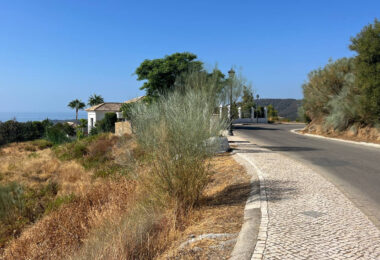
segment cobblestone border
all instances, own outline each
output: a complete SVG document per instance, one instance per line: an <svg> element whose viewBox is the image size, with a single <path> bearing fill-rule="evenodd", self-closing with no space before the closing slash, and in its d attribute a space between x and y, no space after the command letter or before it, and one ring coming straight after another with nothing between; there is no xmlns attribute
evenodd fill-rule
<svg viewBox="0 0 380 260"><path fill-rule="evenodd" d="M267 231L269 223L268 210L268 204L266 190L265 179L262 172L255 164L252 160L248 158L243 154L237 154L241 157L245 159L248 163L254 167L258 176L260 185L260 200L261 216L261 220L256 244L251 260L259 260L263 259L264 254L266 245L267 237L268 236Z"/></svg>

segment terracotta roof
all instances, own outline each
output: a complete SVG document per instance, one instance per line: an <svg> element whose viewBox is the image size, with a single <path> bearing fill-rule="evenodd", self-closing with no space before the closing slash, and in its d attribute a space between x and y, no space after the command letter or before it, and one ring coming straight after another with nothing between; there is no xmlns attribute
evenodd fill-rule
<svg viewBox="0 0 380 260"><path fill-rule="evenodd" d="M120 109L123 103L111 102L105 102L107 103L102 103L91 107L85 110L88 111L112 111L116 112L120 111Z"/></svg>
<svg viewBox="0 0 380 260"><path fill-rule="evenodd" d="M141 97L137 97L126 101L123 103L134 103L143 99L145 96L139 96Z"/></svg>

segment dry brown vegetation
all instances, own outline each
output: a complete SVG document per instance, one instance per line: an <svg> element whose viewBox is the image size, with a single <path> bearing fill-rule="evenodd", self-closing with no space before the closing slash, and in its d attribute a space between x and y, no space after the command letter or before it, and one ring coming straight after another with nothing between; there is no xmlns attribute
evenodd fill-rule
<svg viewBox="0 0 380 260"><path fill-rule="evenodd" d="M244 207L250 191L250 178L245 171L243 167L236 162L229 153L211 158L212 169L211 179L204 192L200 203L191 213L188 218L187 226L178 235L177 239L172 242L168 250L159 256L158 259L228 259L232 251L234 246L243 221ZM212 235L202 239L189 243L192 238L198 238L203 235ZM212 237L213 234L226 234L226 236Z"/></svg>
<svg viewBox="0 0 380 260"><path fill-rule="evenodd" d="M4 256L5 259L55 259L67 258L68 253L77 251L82 245L84 239L88 236L89 232L114 215L119 215L127 209L133 202L133 183L124 181L114 182L110 181L106 181L91 188L83 197L79 198L55 211L50 214L21 234L21 237L14 241L6 250Z"/></svg>
<svg viewBox="0 0 380 260"><path fill-rule="evenodd" d="M75 197L58 208L46 214L34 224L32 223L15 239L9 243L2 255L4 259L128 259L176 258L222 259L228 256L233 247L243 219L243 208L249 192L249 178L241 167L227 154L214 157L206 163L211 171L210 180L199 201L191 211L179 212L175 200L165 195L159 198L155 195L152 185L145 185L151 174L151 161L147 159L136 160L143 157L143 152L130 137L118 138L111 136L102 136L83 146L79 143L62 146L60 150L24 148L31 144L13 144L2 149L0 157L1 163L2 183L15 181L31 187L43 186L54 181L59 184L58 194L63 195L75 193ZM106 178L94 178L96 171L91 167L97 167L99 157L109 168L115 166L128 168L128 174L115 172L111 175L101 176ZM227 238L203 239L185 246L179 246L190 237L208 233L231 234ZM75 148L77 144L80 153L71 158L56 158Z"/></svg>
<svg viewBox="0 0 380 260"><path fill-rule="evenodd" d="M60 187L58 195L67 195L72 193L80 195L84 193L92 184L91 171L86 171L77 161L71 161L63 162L55 157L51 149L35 150L30 147L35 147L28 141L27 143L11 144L1 149L0 160L0 184L14 182L33 188L37 188L52 182L57 183Z"/></svg>
<svg viewBox="0 0 380 260"><path fill-rule="evenodd" d="M370 126L361 127L358 125L352 125L349 129L341 131L330 129L326 129L321 122L316 120L315 122L312 122L301 132L320 135L328 137L338 138L348 140L364 142L376 143L380 144L380 130L375 127L368 127Z"/></svg>

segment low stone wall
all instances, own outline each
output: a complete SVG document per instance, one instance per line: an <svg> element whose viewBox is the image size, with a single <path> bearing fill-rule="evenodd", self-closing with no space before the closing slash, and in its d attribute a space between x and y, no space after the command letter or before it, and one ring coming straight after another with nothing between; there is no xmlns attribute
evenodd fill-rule
<svg viewBox="0 0 380 260"><path fill-rule="evenodd" d="M115 125L115 134L119 136L126 134L132 134L132 132L131 125L129 121L125 121L121 122L116 122Z"/></svg>

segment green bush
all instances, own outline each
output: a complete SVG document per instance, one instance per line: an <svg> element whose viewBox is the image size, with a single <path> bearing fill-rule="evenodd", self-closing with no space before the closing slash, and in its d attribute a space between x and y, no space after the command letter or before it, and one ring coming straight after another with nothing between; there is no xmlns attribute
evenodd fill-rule
<svg viewBox="0 0 380 260"><path fill-rule="evenodd" d="M161 194L166 194L175 199L180 207L185 209L194 205L198 200L208 180L208 170L205 160L212 155L214 149L208 138L220 135L222 129L226 129L226 122L212 117L213 110L217 106L216 93L211 90L218 85L211 82L205 84L203 80L197 88L183 87L188 91L175 91L159 98L156 102L149 104L136 104L131 111L132 124L139 143L149 157L153 166L151 173L152 193L159 199Z"/></svg>
<svg viewBox="0 0 380 260"><path fill-rule="evenodd" d="M332 128L336 130L345 130L354 124L374 126L380 122L380 81L378 74L380 63L380 22L375 20L374 24L367 25L356 37L351 39L352 43L350 49L356 51L358 55L353 58L343 58L334 62L330 61L325 67L311 72L308 81L303 86L304 99L302 112L306 121L314 121L319 123L323 123L326 128Z"/></svg>
<svg viewBox="0 0 380 260"><path fill-rule="evenodd" d="M46 139L47 140L55 144L61 144L70 141L70 140L67 134L61 129L53 127L46 129L45 137Z"/></svg>
<svg viewBox="0 0 380 260"><path fill-rule="evenodd" d="M45 131L45 127L43 123L38 121L28 122L23 123L12 120L4 122L5 123L0 122L0 145L13 142L17 142L28 141L42 138Z"/></svg>
<svg viewBox="0 0 380 260"><path fill-rule="evenodd" d="M117 121L117 117L116 113L106 113L104 118L96 123L96 125L97 131L105 133L107 132L111 132L114 133L115 131L115 124Z"/></svg>
<svg viewBox="0 0 380 260"><path fill-rule="evenodd" d="M352 43L350 49L357 52L357 56L354 58L355 66L355 73L356 77L355 82L360 91L360 97L359 101L362 107L362 111L366 111L362 115L362 122L373 126L380 122L380 78L379 74L380 68L380 23L376 18L374 22L375 23L365 26L357 36L351 39Z"/></svg>

